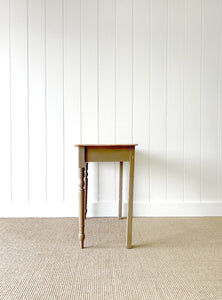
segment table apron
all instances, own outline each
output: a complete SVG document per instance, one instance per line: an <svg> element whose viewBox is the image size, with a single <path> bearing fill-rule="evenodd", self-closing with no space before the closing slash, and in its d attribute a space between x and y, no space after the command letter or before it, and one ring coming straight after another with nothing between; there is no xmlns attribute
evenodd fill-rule
<svg viewBox="0 0 222 300"><path fill-rule="evenodd" d="M88 162L109 162L126 161L130 161L130 154L129 147L103 147L100 148L96 147L85 147L85 161Z"/></svg>

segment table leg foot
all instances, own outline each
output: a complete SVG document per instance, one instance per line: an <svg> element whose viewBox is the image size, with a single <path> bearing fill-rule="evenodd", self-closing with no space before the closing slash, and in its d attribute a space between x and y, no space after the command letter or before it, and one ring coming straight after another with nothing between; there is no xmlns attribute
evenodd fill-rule
<svg viewBox="0 0 222 300"><path fill-rule="evenodd" d="M131 249L132 248L131 243L129 244L127 244L127 249Z"/></svg>
<svg viewBox="0 0 222 300"><path fill-rule="evenodd" d="M84 237L86 236L80 235L79 234L80 248L83 249L84 247Z"/></svg>

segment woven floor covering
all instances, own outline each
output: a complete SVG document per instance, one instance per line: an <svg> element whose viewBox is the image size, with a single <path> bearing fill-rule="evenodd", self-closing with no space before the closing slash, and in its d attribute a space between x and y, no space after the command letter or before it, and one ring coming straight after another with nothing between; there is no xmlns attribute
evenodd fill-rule
<svg viewBox="0 0 222 300"><path fill-rule="evenodd" d="M110 299L176 299L222 299L222 217L203 217L201 218L133 218L133 249L127 250L125 246L126 220L119 220L115 218L90 218L86 220L86 230L85 249L79 250L78 233L78 218L38 218L16 219L0 219L0 299L29 299L77 299Z"/></svg>

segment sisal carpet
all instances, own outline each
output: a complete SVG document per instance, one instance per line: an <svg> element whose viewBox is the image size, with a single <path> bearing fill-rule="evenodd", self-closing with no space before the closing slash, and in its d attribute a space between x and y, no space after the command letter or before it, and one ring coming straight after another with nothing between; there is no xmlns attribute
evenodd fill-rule
<svg viewBox="0 0 222 300"><path fill-rule="evenodd" d="M134 300L141 299L207 299L222 300L222 217L202 218L135 218L133 222L133 249L126 250L125 243L126 220L120 220L112 218L87 219L85 249L80 251L77 237L78 233L78 222L77 218L23 219L0 219L0 299L6 300L23 299L51 299L96 299L130 299Z"/></svg>

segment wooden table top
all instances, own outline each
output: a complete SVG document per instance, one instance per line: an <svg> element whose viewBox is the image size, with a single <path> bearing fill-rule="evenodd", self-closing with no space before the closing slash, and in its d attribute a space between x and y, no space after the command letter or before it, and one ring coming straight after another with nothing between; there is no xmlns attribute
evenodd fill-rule
<svg viewBox="0 0 222 300"><path fill-rule="evenodd" d="M134 146L138 146L138 144L76 144L73 146L78 147L90 147L88 146L97 147L107 147L105 146L112 147L119 147Z"/></svg>

